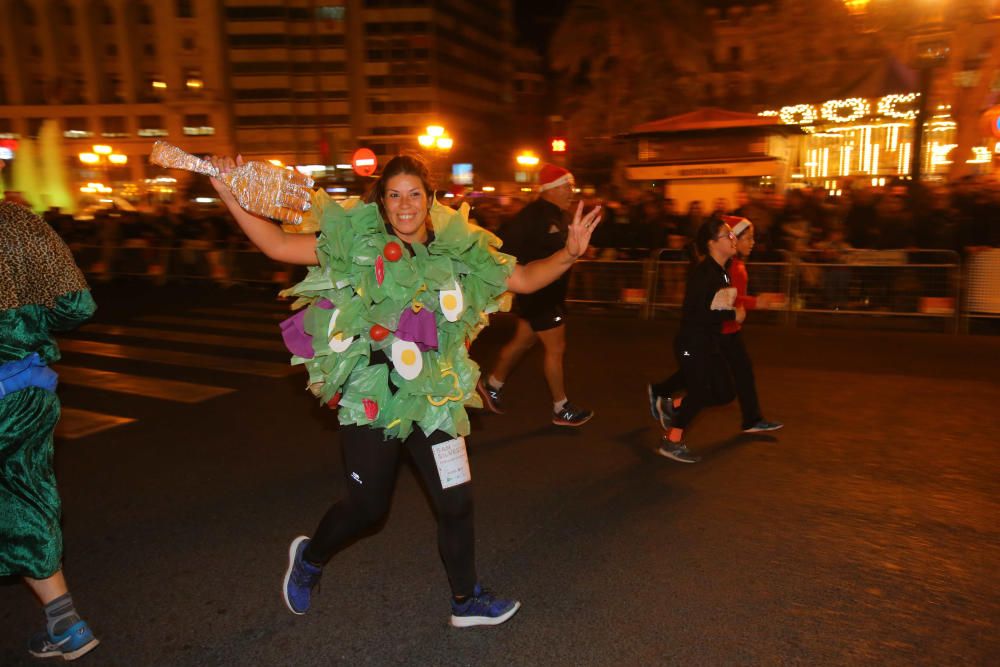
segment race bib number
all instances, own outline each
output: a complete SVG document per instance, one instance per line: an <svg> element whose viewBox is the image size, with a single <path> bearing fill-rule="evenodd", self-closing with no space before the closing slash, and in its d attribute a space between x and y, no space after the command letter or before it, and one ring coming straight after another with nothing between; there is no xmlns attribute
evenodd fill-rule
<svg viewBox="0 0 1000 667"><path fill-rule="evenodd" d="M471 474L464 437L458 437L432 446L432 451L436 464L442 488L447 489L471 481Z"/></svg>

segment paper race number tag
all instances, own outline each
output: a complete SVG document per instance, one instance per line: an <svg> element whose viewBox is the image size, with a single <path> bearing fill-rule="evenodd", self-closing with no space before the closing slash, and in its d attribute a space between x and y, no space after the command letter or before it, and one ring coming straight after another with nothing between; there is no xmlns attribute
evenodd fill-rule
<svg viewBox="0 0 1000 667"><path fill-rule="evenodd" d="M464 437L460 437L431 446L432 451L437 467L442 490L471 481L471 474Z"/></svg>

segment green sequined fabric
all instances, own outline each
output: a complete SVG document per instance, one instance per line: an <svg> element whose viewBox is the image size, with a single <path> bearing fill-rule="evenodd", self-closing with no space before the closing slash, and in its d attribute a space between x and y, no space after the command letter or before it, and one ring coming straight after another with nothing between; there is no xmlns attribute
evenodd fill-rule
<svg viewBox="0 0 1000 667"><path fill-rule="evenodd" d="M282 294L300 296L296 306L306 306L305 329L312 336L313 358L292 357L292 362L306 366L310 384L324 404L339 396L339 422L385 429L385 437L407 438L416 424L427 435L439 429L456 437L469 434L469 422L465 408L482 406L475 389L480 367L468 357L467 346L488 323L488 314L509 308L506 284L517 260L499 251L501 242L495 235L468 221L468 206L455 210L434 202L430 215L434 238L425 246L417 243L397 261L388 261L383 253L387 243L399 240L388 232L375 204L357 204L348 209L336 203L320 190L314 195L312 214L321 222L317 251L319 266L311 267L305 279ZM374 324L395 333L404 309L415 308L433 312L439 347L407 357L421 369L412 379L402 377L394 347L399 339L392 333L378 341L369 334ZM374 350L384 351L391 363L370 363ZM462 305L445 315L446 304L454 304L456 295ZM327 300L333 307L322 307Z"/></svg>
<svg viewBox="0 0 1000 667"><path fill-rule="evenodd" d="M53 467L53 433L59 418L59 400L55 394L35 386L6 395L0 402L0 576L27 576L40 579L53 575L60 567L62 552L62 536L59 524L60 504ZM0 311L0 363L22 358L36 351L49 364L59 359L59 352L51 332L72 328L92 315L96 307L88 289L57 296L50 307L38 304Z"/></svg>

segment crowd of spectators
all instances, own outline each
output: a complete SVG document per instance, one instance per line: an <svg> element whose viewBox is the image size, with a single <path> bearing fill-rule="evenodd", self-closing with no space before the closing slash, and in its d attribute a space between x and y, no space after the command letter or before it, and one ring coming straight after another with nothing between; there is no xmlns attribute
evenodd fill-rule
<svg viewBox="0 0 1000 667"><path fill-rule="evenodd" d="M756 245L751 260L784 262L808 252L832 262L848 249L949 249L966 256L982 248L1000 246L1000 181L968 179L954 184L895 182L876 188L863 181L842 183L839 196L831 196L829 191L805 187L779 192L758 191L738 193L734 202L721 198L708 202L691 201L683 212L660 188L622 190L612 187L584 194L586 205L603 204L604 221L595 232L590 257L603 259L642 260L658 249L669 249L663 259L681 259L687 256L697 229L707 218L726 214L749 218L755 225ZM53 208L43 215L77 253L94 252L96 248L127 248L148 248L149 263L156 264L155 251L171 249L173 263L201 263L184 270L193 275L218 273L203 256L210 252L250 250L245 238L223 211L193 204L182 211L162 206L149 213L110 207L76 219ZM495 232L529 200L475 192L465 195L475 221ZM462 198L446 198L444 202L456 206Z"/></svg>
<svg viewBox="0 0 1000 667"><path fill-rule="evenodd" d="M650 250L660 248L683 249L689 244L699 226L711 216L734 215L749 218L755 226L757 244L752 258L759 261L780 261L785 253L797 254L810 250L851 249L928 249L953 250L964 255L979 248L1000 246L1000 182L969 179L955 184L915 184L901 180L881 187L845 183L839 196L832 196L825 190L806 187L781 192L740 192L735 203L719 198L711 202L692 201L684 212L678 210L673 200L653 190L621 194L613 191L593 198L604 202L606 218L593 239L600 257L633 259L647 256Z"/></svg>

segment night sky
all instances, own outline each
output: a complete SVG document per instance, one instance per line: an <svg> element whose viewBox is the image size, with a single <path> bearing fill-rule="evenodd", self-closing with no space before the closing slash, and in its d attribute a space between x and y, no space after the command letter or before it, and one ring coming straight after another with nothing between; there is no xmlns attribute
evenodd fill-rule
<svg viewBox="0 0 1000 667"><path fill-rule="evenodd" d="M540 53L545 55L551 35L569 4L573 0L514 0L515 20L519 44L533 47ZM706 8L711 7L723 8L741 4L757 4L774 0L691 0ZM623 0L623 7L627 6L628 0Z"/></svg>
<svg viewBox="0 0 1000 667"><path fill-rule="evenodd" d="M572 0L515 0L515 20L518 36L518 44L534 47L540 54L545 54L550 37L563 13Z"/></svg>

